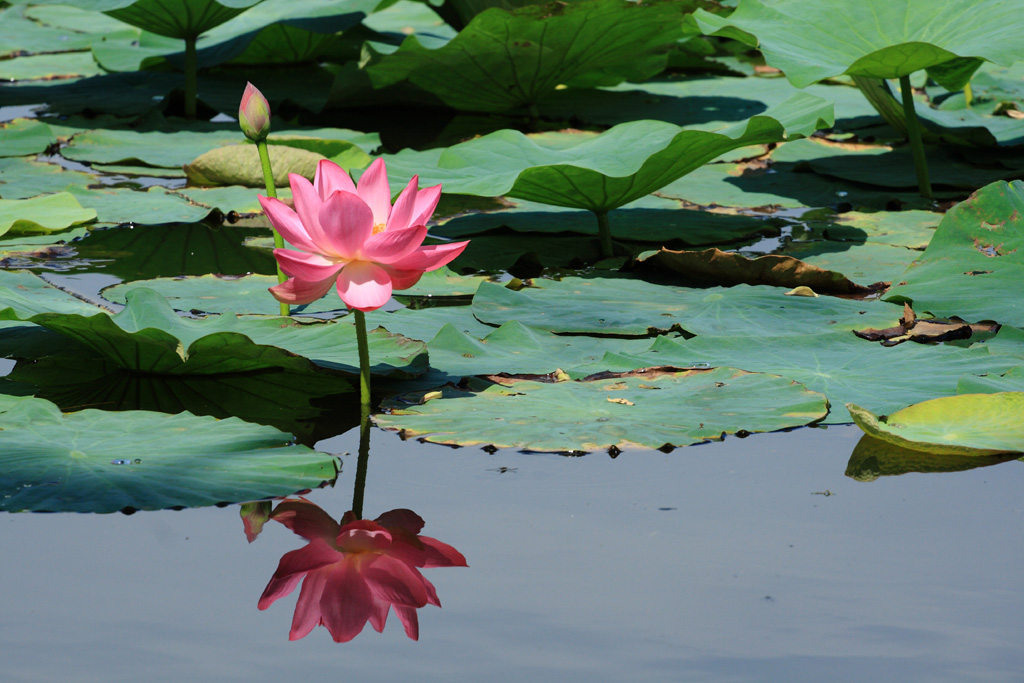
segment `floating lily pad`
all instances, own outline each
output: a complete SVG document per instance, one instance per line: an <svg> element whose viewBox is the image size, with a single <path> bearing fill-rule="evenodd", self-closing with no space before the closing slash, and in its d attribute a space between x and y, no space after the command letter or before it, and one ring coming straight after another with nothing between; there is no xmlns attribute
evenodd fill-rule
<svg viewBox="0 0 1024 683"><path fill-rule="evenodd" d="M1009 325L1024 326L1024 304L1021 300L1021 284L1024 279L1024 184L1017 180L1010 184L999 181L980 190L946 214L924 254L907 269L887 295L886 300L898 303L910 302L916 311L946 317L955 315L970 322L992 320Z"/></svg>
<svg viewBox="0 0 1024 683"><path fill-rule="evenodd" d="M0 124L0 157L9 157L36 154L40 153L56 142L56 137L45 123L30 119L18 119L11 122Z"/></svg>
<svg viewBox="0 0 1024 683"><path fill-rule="evenodd" d="M845 475L859 481L873 481L882 476L894 476L912 472L921 473L956 472L994 465L1017 459L1017 454L989 455L974 455L942 454L910 449L899 446L865 434L861 438L849 460Z"/></svg>
<svg viewBox="0 0 1024 683"><path fill-rule="evenodd" d="M405 79L436 96L455 109L496 112L534 104L559 85L581 79L589 85L612 85L628 78L641 82L666 68L666 48L682 37L682 12L697 3L628 3L621 0L583 0L579 2L532 5L511 10L493 8L476 15L456 37L442 45L431 45L414 35L407 38L396 52L380 55L388 46L380 45L367 70L376 87L384 87Z"/></svg>
<svg viewBox="0 0 1024 683"><path fill-rule="evenodd" d="M90 52L85 51L17 57L12 59L0 60L0 78L4 81L27 81L64 79L101 75L103 71L94 61Z"/></svg>
<svg viewBox="0 0 1024 683"><path fill-rule="evenodd" d="M374 417L380 427L404 431L403 435L451 445L488 445L538 451L585 451L636 446L659 448L688 445L739 432L771 431L813 423L828 414L828 403L824 397L789 379L728 368L679 370L653 368L643 372L597 376L578 381L538 381L534 378L494 376L487 378L468 378L458 386L447 385L439 390L411 395L384 404L385 414Z"/></svg>
<svg viewBox="0 0 1024 683"><path fill-rule="evenodd" d="M815 235L831 241L884 244L912 249L924 250L934 235L935 229L942 218L941 214L926 211L911 210L894 212L889 211L868 213L856 212L848 212L827 220L812 219L806 222Z"/></svg>
<svg viewBox="0 0 1024 683"><path fill-rule="evenodd" d="M452 324L446 324L428 343L432 369L457 378L462 376L507 373L515 374L530 373L536 374L553 372L559 368L599 361L609 350L621 353L639 353L647 349L650 343L648 339L613 339L592 337L583 335L556 335L547 331L530 328L517 321L511 321L479 338L460 330Z"/></svg>
<svg viewBox="0 0 1024 683"><path fill-rule="evenodd" d="M816 129L832 125L831 103L799 92L784 103L746 121L715 132L680 128L666 122L640 121L621 124L599 135L567 134L532 138L511 130L503 130L441 150L418 152L407 150L387 158L389 171L395 179L419 173L421 185L443 183L445 192L484 196L508 196L548 204L605 212L624 205L668 185L726 151L753 144L774 142L809 135Z"/></svg>
<svg viewBox="0 0 1024 683"><path fill-rule="evenodd" d="M560 281L534 281L540 287L526 288L516 292L492 283L483 283L473 301L473 313L484 323L499 325L512 320L557 333L586 334L643 337L679 328L695 335L795 336L841 328L852 329L869 318L891 325L900 309L828 297L814 299L784 296L784 289L739 285L729 288L718 287L700 290L656 285L638 280L615 278L565 278Z"/></svg>
<svg viewBox="0 0 1024 683"><path fill-rule="evenodd" d="M923 5L915 0L819 0L811 4L800 0L744 0L730 16L718 16L699 9L693 16L702 32L730 37L759 47L768 64L781 70L797 88L842 74L875 78L897 78L925 68L946 88L956 91L966 83L983 58L1006 66L1019 59L1019 37L1024 31L1024 20L1016 2L1005 0L936 0ZM951 60L970 57L972 64L962 69L952 69Z"/></svg>
<svg viewBox="0 0 1024 683"><path fill-rule="evenodd" d="M16 157L12 158L0 158L0 197L9 200L30 198L41 194L62 192L72 185L82 187L98 181L98 176L78 171L63 169L59 165L36 161L25 157Z"/></svg>
<svg viewBox="0 0 1024 683"><path fill-rule="evenodd" d="M793 241L784 246L780 254L800 259L804 263L829 271L841 272L849 278L861 283L895 282L914 260L920 256L921 251L870 242L854 245L828 240L818 241Z"/></svg>
<svg viewBox="0 0 1024 683"><path fill-rule="evenodd" d="M287 495L335 479L339 466L336 457L290 443L291 436L273 428L254 425L233 417L221 420L182 413L175 416L145 411L110 412L90 410L65 415L51 402L33 398L20 401L0 415L0 509L9 512L32 511L109 513L119 511L193 507Z"/></svg>
<svg viewBox="0 0 1024 683"><path fill-rule="evenodd" d="M210 208L191 203L187 198L161 187L150 187L146 192L121 188L98 188L84 189L73 185L68 190L84 207L95 210L97 222L113 224L128 223L150 225L174 223L192 223L200 221L207 217L211 212Z"/></svg>
<svg viewBox="0 0 1024 683"><path fill-rule="evenodd" d="M1024 365L1010 369L1002 374L987 374L982 376L974 375L967 375L961 378L957 387L957 394L964 394L1008 392L1024 392Z"/></svg>
<svg viewBox="0 0 1024 683"><path fill-rule="evenodd" d="M966 348L949 345L904 344L888 348L857 339L849 330L816 332L813 322L787 330L784 316L780 315L776 326L784 336L774 336L770 325L763 321L760 334L731 334L727 336L698 336L688 340L656 338L648 351L638 354L609 353L599 361L565 369L574 378L605 370L620 371L665 364L686 367L695 365L740 367L747 370L787 376L829 397L833 409L827 420L829 424L850 422L851 418L843 406L847 401L867 406L878 414L897 410L909 404L956 393L958 380L965 374L999 373L1021 364L1020 356L990 354L987 344ZM787 301L820 302L825 298L785 297ZM831 328L827 314L817 325ZM879 303L862 302L868 311ZM804 334L787 334L797 330ZM894 311L892 321L900 314Z"/></svg>
<svg viewBox="0 0 1024 683"><path fill-rule="evenodd" d="M92 209L83 208L72 194L63 192L28 199L8 200L0 199L0 235L10 232L16 234L51 232L64 230L75 225L92 221L97 218L97 212Z"/></svg>
<svg viewBox="0 0 1024 683"><path fill-rule="evenodd" d="M1020 418L1024 411L1024 392L1001 392L992 394L965 394L938 398L909 406L886 417L880 417L852 403L846 405L856 424L869 435L887 442L915 450L947 454L968 455L988 455L1011 452L1024 452L1024 426Z"/></svg>
<svg viewBox="0 0 1024 683"><path fill-rule="evenodd" d="M99 311L96 307L69 293L53 285L32 272L26 271L10 271L0 269L0 307L13 309L15 317L25 318L40 313L51 312L69 314L93 315Z"/></svg>

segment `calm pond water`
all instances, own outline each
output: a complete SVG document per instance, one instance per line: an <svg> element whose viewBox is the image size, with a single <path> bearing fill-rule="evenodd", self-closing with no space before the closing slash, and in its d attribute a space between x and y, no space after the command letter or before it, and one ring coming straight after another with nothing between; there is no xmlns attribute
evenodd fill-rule
<svg viewBox="0 0 1024 683"><path fill-rule="evenodd" d="M427 520L423 533L453 545L465 555L470 567L425 569L444 606L420 609L420 641L408 640L393 613L382 635L368 628L352 642L336 645L322 627L295 643L287 640L296 593L258 612L256 602L282 555L304 542L272 521L253 544L246 543L238 506L121 515L7 514L0 516L5 592L0 681L356 680L739 681L899 680L904 681L1021 680L1024 595L1014 581L1024 558L1020 539L1024 469L1018 461L959 473L908 474L861 482L843 475L860 430L843 426L739 438L667 452L628 450L614 459L600 453L577 458L404 443L393 433L374 431L365 501L367 518L393 508L410 508ZM321 450L348 454L336 485L308 496L337 519L350 508L358 429L317 444Z"/></svg>

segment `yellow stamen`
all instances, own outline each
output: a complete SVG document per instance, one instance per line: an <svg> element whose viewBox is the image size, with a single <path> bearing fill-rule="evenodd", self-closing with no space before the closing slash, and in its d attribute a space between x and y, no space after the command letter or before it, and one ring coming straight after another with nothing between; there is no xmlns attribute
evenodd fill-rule
<svg viewBox="0 0 1024 683"><path fill-rule="evenodd" d="M384 231L386 228L385 224L378 223L373 226L372 233L374 235Z"/></svg>

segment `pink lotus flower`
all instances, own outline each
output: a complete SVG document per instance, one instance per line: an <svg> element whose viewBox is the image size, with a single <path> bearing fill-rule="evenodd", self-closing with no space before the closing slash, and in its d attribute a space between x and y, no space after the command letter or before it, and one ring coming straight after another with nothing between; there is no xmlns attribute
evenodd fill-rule
<svg viewBox="0 0 1024 683"><path fill-rule="evenodd" d="M348 642L360 633L368 621L378 633L383 630L390 607L394 606L409 638L418 639L418 620L416 610L428 603L441 607L434 586L419 573L418 567L467 566L464 556L452 547L429 537L418 535L425 522L411 510L399 509L385 513L373 521L355 519L351 511L338 523L319 507L304 499L285 501L278 505L271 517L310 541L306 547L285 554L259 601L258 609L266 609L277 599L289 594L304 579L296 606L289 638L295 640L304 637L318 624L325 625L336 642Z"/></svg>
<svg viewBox="0 0 1024 683"><path fill-rule="evenodd" d="M414 176L392 206L385 164L379 159L371 164L356 186L344 170L326 159L319 162L313 183L295 174L289 175L295 210L278 200L260 196L259 200L272 225L295 249L275 249L274 254L288 280L269 289L279 301L290 304L305 304L319 299L335 284L338 294L348 307L364 311L374 310L387 303L393 291L412 287L425 272L438 269L458 256L469 242L421 247L427 232L425 225L440 199L440 185L418 191L418 176Z"/></svg>
<svg viewBox="0 0 1024 683"><path fill-rule="evenodd" d="M260 91L248 81L240 102L238 118L241 130L251 140L258 142L266 139L270 131L271 121L269 103Z"/></svg>

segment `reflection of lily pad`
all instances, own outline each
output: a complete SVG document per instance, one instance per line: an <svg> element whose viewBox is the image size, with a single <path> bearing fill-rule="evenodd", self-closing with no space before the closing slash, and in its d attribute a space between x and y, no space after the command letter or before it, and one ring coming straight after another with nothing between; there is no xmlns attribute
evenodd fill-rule
<svg viewBox="0 0 1024 683"><path fill-rule="evenodd" d="M1024 423L1020 420L1024 412L1024 392L1001 392L993 394L964 394L933 399L907 407L886 417L880 417L852 403L846 406L859 427L868 434L882 440L911 449L938 453L966 455L986 455L1010 452L1024 452Z"/></svg>
<svg viewBox="0 0 1024 683"><path fill-rule="evenodd" d="M110 412L90 410L64 415L50 402L40 399L24 399L0 415L0 511L66 511L108 513L120 510L151 510L175 507L192 507L286 495L335 479L338 465L335 457L290 443L292 437L275 429L246 423L236 418L221 420L187 414L169 415L144 411Z"/></svg>
<svg viewBox="0 0 1024 683"><path fill-rule="evenodd" d="M956 472L1003 463L1017 458L1017 454L989 455L974 455L942 454L906 448L864 434L850 457L845 474L849 477L861 481L872 481L882 476L900 475L912 472L923 473L946 472Z"/></svg>
<svg viewBox="0 0 1024 683"><path fill-rule="evenodd" d="M786 378L726 368L712 370L653 368L641 372L591 377L580 381L539 381L535 379L500 376L467 378L458 387L448 385L437 391L403 397L418 404L408 405L399 400L384 403L386 414L375 417L378 425L437 443L457 445L486 445L545 451L584 451L634 446L661 448L721 438L727 433L769 431L808 424L826 416L829 406L824 397Z"/></svg>

